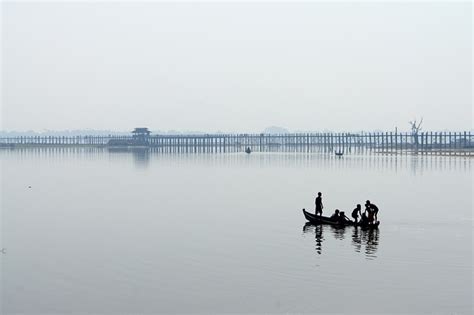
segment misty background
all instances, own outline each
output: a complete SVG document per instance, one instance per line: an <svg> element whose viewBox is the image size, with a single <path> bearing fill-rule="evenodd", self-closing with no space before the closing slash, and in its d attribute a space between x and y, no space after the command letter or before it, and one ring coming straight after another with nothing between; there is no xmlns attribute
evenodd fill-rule
<svg viewBox="0 0 474 315"><path fill-rule="evenodd" d="M115 2L34 3L11 1L1 3L2 85L1 129L4 133L16 131L75 130L129 131L142 126L155 130L218 132L262 132L267 126L280 126L292 131L341 131L409 129L408 121L423 116L425 130L466 130L472 128L472 6L471 2L419 3L406 2L334 3L217 3Z"/></svg>

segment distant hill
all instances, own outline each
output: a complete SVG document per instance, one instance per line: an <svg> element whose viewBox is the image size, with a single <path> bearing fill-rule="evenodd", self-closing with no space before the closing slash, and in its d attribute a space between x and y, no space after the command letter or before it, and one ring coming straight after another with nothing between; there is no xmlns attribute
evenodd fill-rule
<svg viewBox="0 0 474 315"><path fill-rule="evenodd" d="M268 134L286 134L290 132L286 129L282 127L275 126L271 126L266 128L263 130L263 133Z"/></svg>

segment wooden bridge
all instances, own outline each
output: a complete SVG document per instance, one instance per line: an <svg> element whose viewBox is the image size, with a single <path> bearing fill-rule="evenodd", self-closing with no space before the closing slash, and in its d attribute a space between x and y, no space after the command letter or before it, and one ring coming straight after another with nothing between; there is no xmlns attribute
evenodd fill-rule
<svg viewBox="0 0 474 315"><path fill-rule="evenodd" d="M294 152L337 152L348 153L362 151L391 154L406 153L447 155L474 155L474 136L469 132L424 132L416 135L411 133L380 132L376 133L305 133L283 134L236 134L150 135L137 141L135 136L117 136L113 135L105 136L32 136L6 137L0 138L0 147L49 146L97 146L120 147L153 147L164 151L183 152L235 152L242 151L249 147L252 151L269 152L273 151Z"/></svg>

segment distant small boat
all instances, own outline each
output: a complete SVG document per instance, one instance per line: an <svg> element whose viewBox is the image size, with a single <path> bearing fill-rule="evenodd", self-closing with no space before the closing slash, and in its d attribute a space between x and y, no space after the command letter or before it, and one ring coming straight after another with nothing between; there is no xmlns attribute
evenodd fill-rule
<svg viewBox="0 0 474 315"><path fill-rule="evenodd" d="M344 153L342 152L335 152L335 155L338 156L343 156Z"/></svg>
<svg viewBox="0 0 474 315"><path fill-rule="evenodd" d="M332 220L331 218L322 216L318 216L308 212L303 209L303 212L305 217L310 223L318 225L321 224L327 224L335 226L343 227L348 226L360 226L364 228L378 228L380 221L375 222L377 223L371 224L361 224L360 222L356 223L352 221L348 221L344 223L337 221Z"/></svg>
<svg viewBox="0 0 474 315"><path fill-rule="evenodd" d="M252 152L250 148L251 147L247 147L245 150L246 153L249 154Z"/></svg>

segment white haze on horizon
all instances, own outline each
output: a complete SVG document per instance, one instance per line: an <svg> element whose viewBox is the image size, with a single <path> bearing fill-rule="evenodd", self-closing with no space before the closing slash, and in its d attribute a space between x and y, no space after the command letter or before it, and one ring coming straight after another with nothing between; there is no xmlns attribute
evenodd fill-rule
<svg viewBox="0 0 474 315"><path fill-rule="evenodd" d="M205 132L260 132L268 126L280 126L290 130L341 131L409 129L408 120L424 117L424 130L472 130L472 4L468 2L422 3L250 3L215 3L111 2L57 3L1 2L2 51L2 108L1 112L2 130L51 130L84 129L126 131L142 125L154 130L197 130Z"/></svg>

